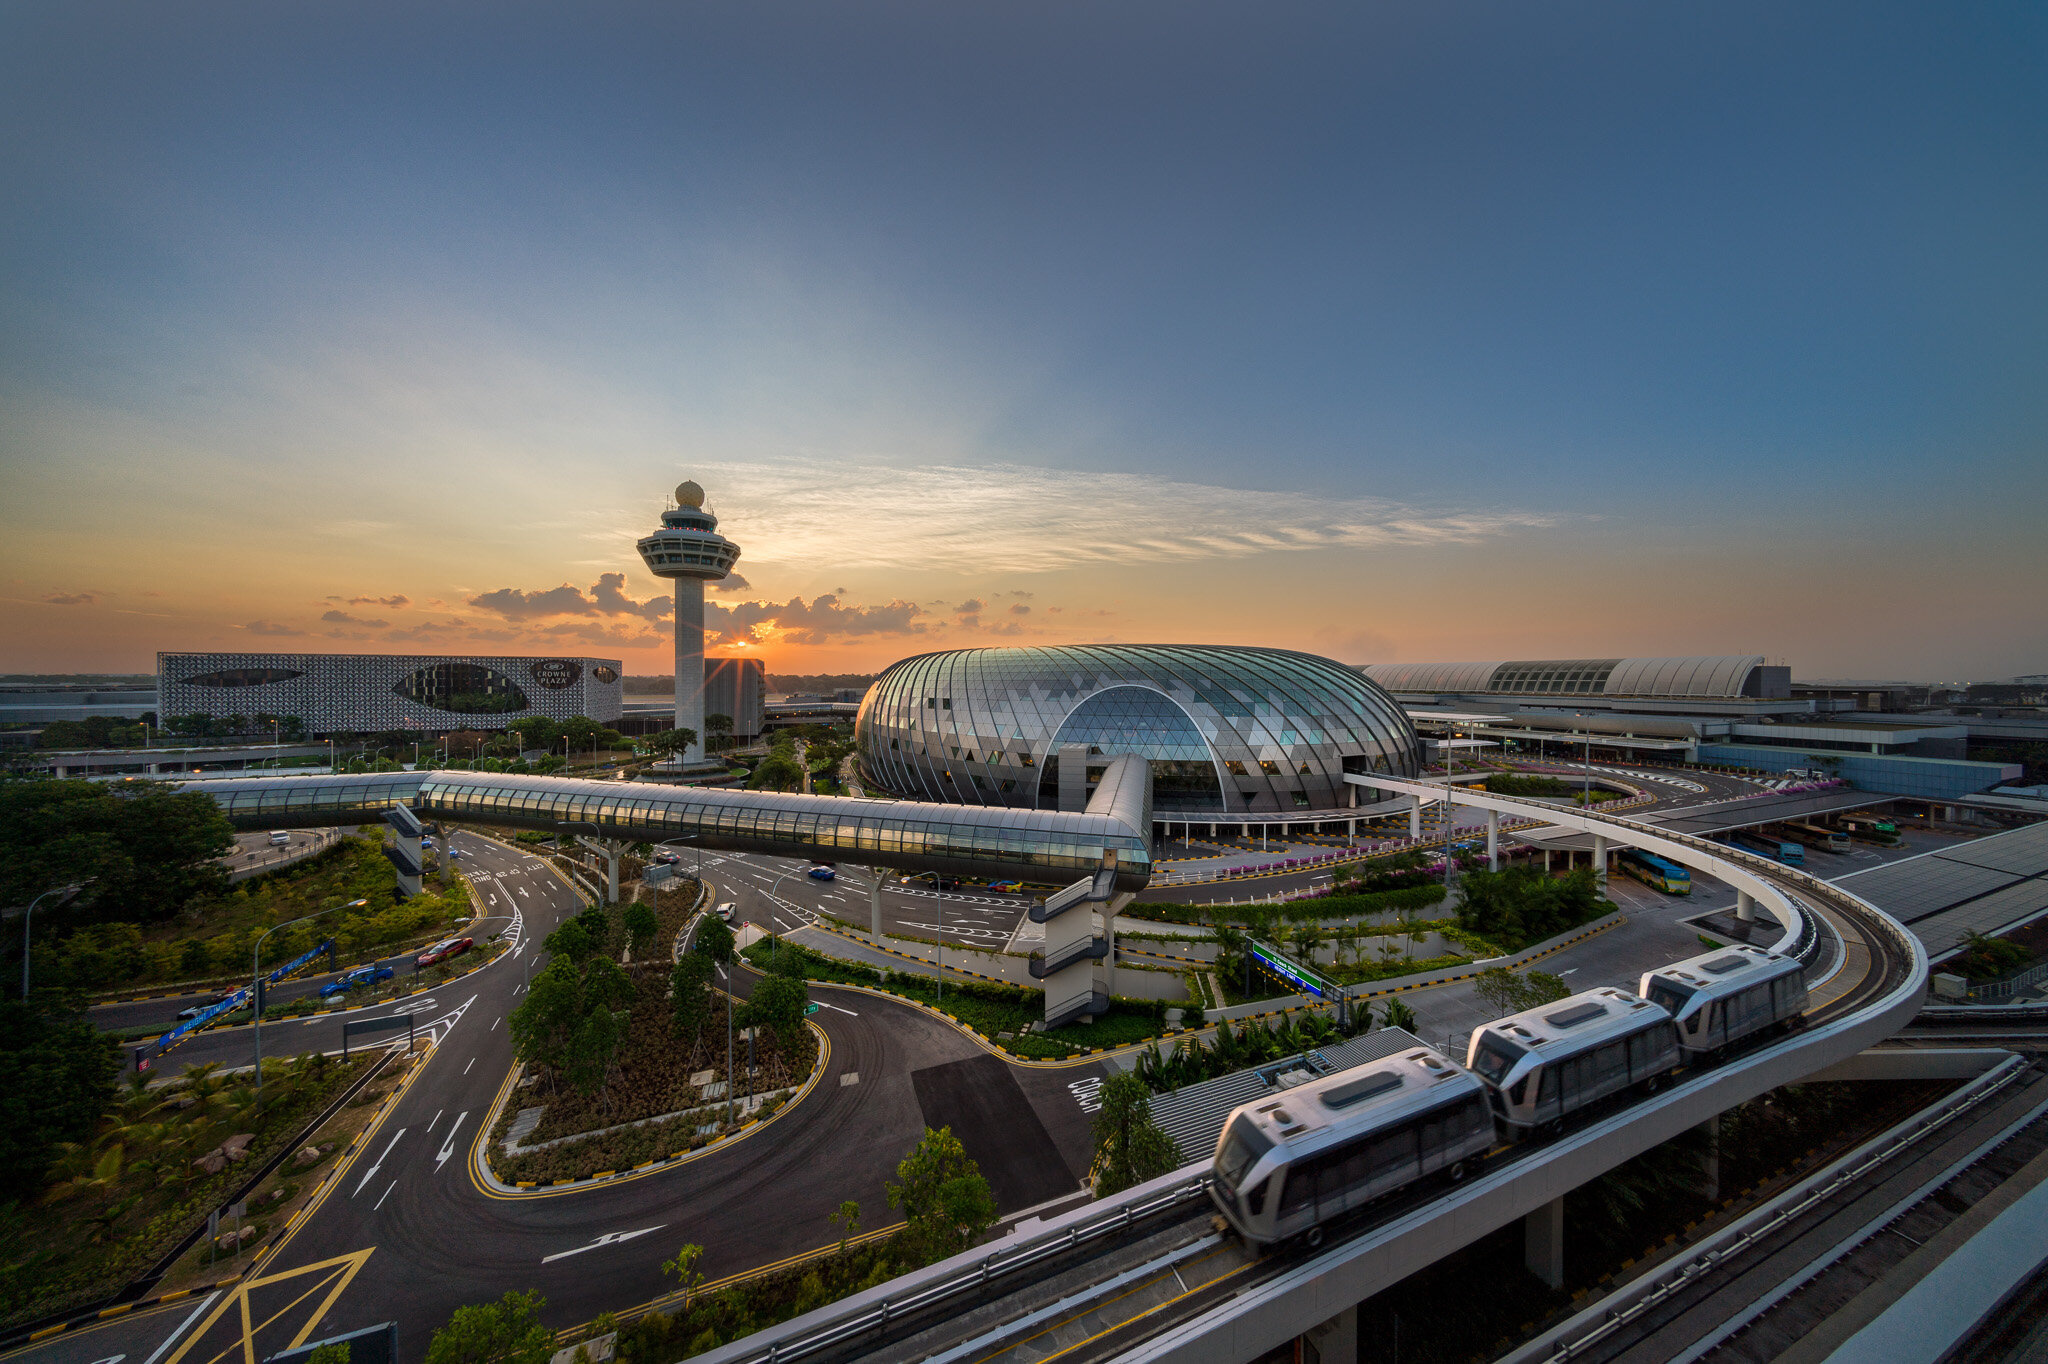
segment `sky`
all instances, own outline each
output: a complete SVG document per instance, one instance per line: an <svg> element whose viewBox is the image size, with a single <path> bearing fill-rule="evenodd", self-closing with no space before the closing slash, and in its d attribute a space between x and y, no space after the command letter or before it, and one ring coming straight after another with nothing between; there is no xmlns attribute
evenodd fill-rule
<svg viewBox="0 0 2048 1364"><path fill-rule="evenodd" d="M159 651L475 652L616 657L632 672L668 671L667 594L634 553L680 479L696 478L743 559L708 609L717 652L757 654L778 672L868 671L940 647L1105 641L1270 644L1366 662L1758 652L1803 676L1984 681L2048 668L2048 10L2025 4L832 4L77 4L0 9L0 672L151 671Z"/></svg>

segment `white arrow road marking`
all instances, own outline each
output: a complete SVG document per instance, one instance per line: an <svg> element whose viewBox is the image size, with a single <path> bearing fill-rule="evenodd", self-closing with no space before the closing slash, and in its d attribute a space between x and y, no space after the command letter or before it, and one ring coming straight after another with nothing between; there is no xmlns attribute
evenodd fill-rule
<svg viewBox="0 0 2048 1364"><path fill-rule="evenodd" d="M661 1229L664 1223L656 1226L622 1233L607 1233L596 1238L592 1243L542 1258L541 1263L546 1263L607 1246L621 1243Z"/></svg>
<svg viewBox="0 0 2048 1364"><path fill-rule="evenodd" d="M377 1160L364 1175L355 1192L351 1194L351 1198L359 1194L381 1167L382 1162L389 1155L391 1150L405 1133L406 1129L402 1128L394 1134L384 1151L378 1156Z"/></svg>
<svg viewBox="0 0 2048 1364"><path fill-rule="evenodd" d="M395 1006L391 1016L396 1017L418 1014L436 1007L437 1001L430 997L422 1000L410 1000L401 1005Z"/></svg>
<svg viewBox="0 0 2048 1364"><path fill-rule="evenodd" d="M822 1001L814 1001L822 1008L830 1009L847 1014L851 1016L858 1016L856 1011L849 1009L821 1000Z"/></svg>
<svg viewBox="0 0 2048 1364"><path fill-rule="evenodd" d="M447 1138L439 1152L436 1159L436 1166L437 1172L453 1153L454 1147L455 1135L467 1117L466 1109L455 1121L451 1128Z"/></svg>
<svg viewBox="0 0 2048 1364"><path fill-rule="evenodd" d="M516 888L520 894L530 896L529 892L525 886L522 885Z"/></svg>

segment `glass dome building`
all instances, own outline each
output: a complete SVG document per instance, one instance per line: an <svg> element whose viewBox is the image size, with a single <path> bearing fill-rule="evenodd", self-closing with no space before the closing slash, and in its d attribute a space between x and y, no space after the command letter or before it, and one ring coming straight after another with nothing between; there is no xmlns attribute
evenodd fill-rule
<svg viewBox="0 0 2048 1364"><path fill-rule="evenodd" d="M1152 760L1155 814L1162 817L1309 816L1354 805L1345 772L1414 776L1419 769L1418 739L1403 710L1380 686L1332 660L1285 650L1249 647L1106 645L969 649L916 656L891 665L866 693L855 725L863 772L869 784L904 798L1018 808L1080 810L1109 759L1132 753Z"/></svg>

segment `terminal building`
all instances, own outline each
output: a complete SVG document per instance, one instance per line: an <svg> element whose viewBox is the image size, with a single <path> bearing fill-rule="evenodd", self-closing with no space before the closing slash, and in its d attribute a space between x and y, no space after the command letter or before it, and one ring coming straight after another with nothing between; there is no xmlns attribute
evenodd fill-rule
<svg viewBox="0 0 2048 1364"><path fill-rule="evenodd" d="M516 720L541 716L563 720L582 716L608 724L619 722L622 711L621 662L596 658L235 653L159 653L157 709L164 718L202 713L214 719L257 716L296 717L305 735L503 729Z"/></svg>
<svg viewBox="0 0 2048 1364"><path fill-rule="evenodd" d="M1164 821L1215 819L1258 824L1306 820L1355 808L1357 787L1344 783L1346 772L1412 776L1421 768L1416 732L1392 696L1351 668L1311 655L1270 648L1108 645L970 649L921 655L894 663L868 690L855 723L865 781L903 798L1028 809L1080 811L1112 758L1129 753L1151 760L1154 813Z"/></svg>
<svg viewBox="0 0 2048 1364"><path fill-rule="evenodd" d="M1973 724L1956 717L1849 713L1835 701L1792 686L1790 668L1751 655L1368 665L1358 671L1396 696L1421 734L1438 740L1491 742L1538 755L1724 764L1776 772L1822 772L1867 790L1944 800L1974 796L2019 778L2019 765L1970 759Z"/></svg>

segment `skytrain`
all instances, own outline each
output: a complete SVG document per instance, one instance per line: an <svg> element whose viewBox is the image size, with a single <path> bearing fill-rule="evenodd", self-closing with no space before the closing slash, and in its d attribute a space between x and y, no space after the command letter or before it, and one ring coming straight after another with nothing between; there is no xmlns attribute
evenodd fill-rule
<svg viewBox="0 0 2048 1364"><path fill-rule="evenodd" d="M1803 969L1796 960L1753 947L1733 945L1644 973L1637 994L1604 986L1498 1020L1474 1031L1463 1067L1425 1045L1328 1076L1234 1109L1220 1136L1212 1168L1210 1196L1229 1225L1251 1243L1272 1244L1296 1237L1319 1246L1330 1221L1428 1179L1459 1183L1505 1144L1557 1135L1578 1112L1625 1091L1652 1094L1676 1072L1712 1059L1740 1042L1799 1026L1808 1001Z"/></svg>

